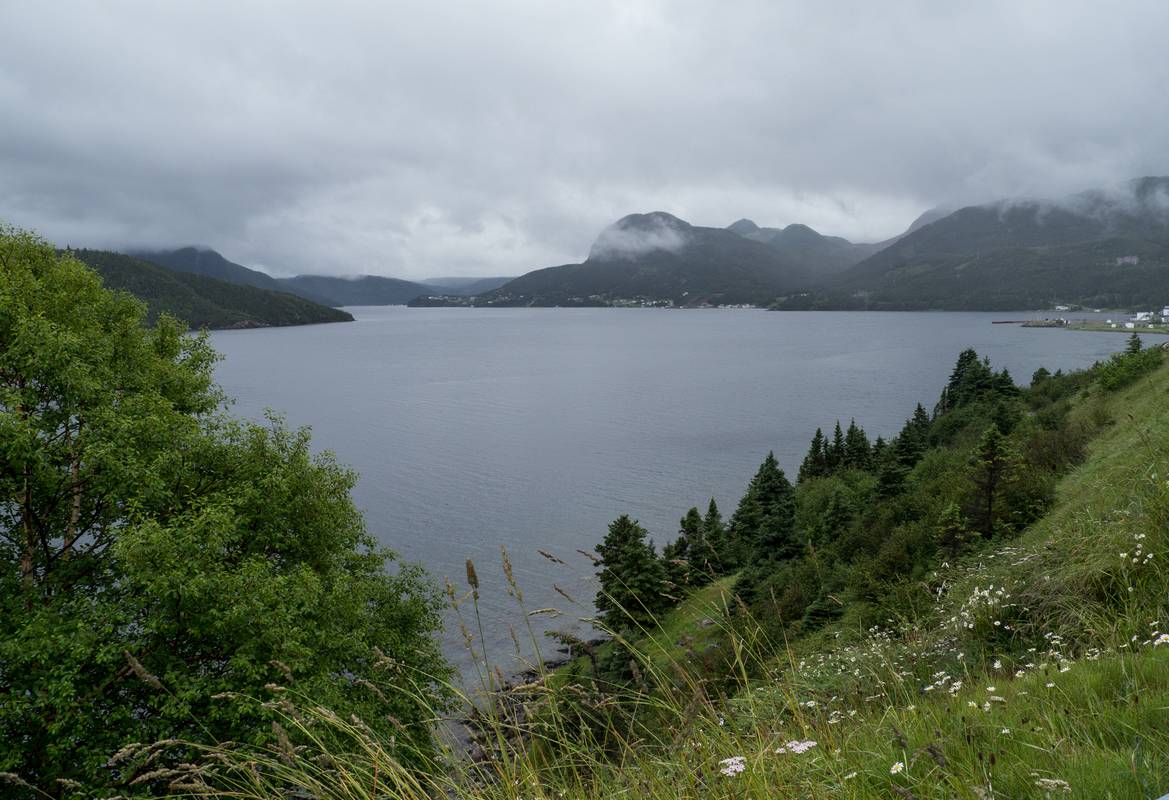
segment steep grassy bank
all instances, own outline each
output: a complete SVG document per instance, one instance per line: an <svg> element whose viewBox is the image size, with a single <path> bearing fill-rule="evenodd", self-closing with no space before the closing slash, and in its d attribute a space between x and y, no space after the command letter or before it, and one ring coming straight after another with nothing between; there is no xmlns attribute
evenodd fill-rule
<svg viewBox="0 0 1169 800"><path fill-rule="evenodd" d="M488 760L473 766L452 753L424 775L402 771L394 743L368 736L360 721L342 721L324 710L289 702L290 691L278 690L278 712L298 745L221 749L197 782L231 786L235 796L275 798L294 785L328 798L416 797L571 798L785 797L828 798L1155 798L1169 791L1169 456L1169 367L1162 367L1121 389L1107 367L1077 391L1068 414L1096 431L1084 461L1058 482L1049 511L1016 536L989 541L899 585L884 615L845 613L828 625L788 642L773 636L773 621L753 618L731 594L736 575L696 591L645 637L626 636L634 663L631 682L618 697L595 685L588 657L556 675L539 674L522 692L521 703L486 719Z"/></svg>

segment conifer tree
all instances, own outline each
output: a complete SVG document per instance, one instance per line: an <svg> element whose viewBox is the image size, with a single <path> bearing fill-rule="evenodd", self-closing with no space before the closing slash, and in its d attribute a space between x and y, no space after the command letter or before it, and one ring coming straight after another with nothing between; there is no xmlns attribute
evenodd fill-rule
<svg viewBox="0 0 1169 800"><path fill-rule="evenodd" d="M769 560L789 557L798 551L794 538L794 510L793 489L776 460L773 453L769 452L750 484L731 521L730 531L734 549L735 566L742 565L748 558Z"/></svg>
<svg viewBox="0 0 1169 800"><path fill-rule="evenodd" d="M829 474L836 472L844 466L845 458L845 440L843 431L838 419L835 426L832 442L827 447L827 456L826 458Z"/></svg>
<svg viewBox="0 0 1169 800"><path fill-rule="evenodd" d="M872 455L871 448L868 438L863 429L859 427L853 418L844 439L844 461L847 468L866 470L870 468Z"/></svg>
<svg viewBox="0 0 1169 800"><path fill-rule="evenodd" d="M662 550L661 559L664 577L663 593L670 605L674 605L681 600L688 588L690 570L686 555L686 539L681 535L678 539L665 545Z"/></svg>
<svg viewBox="0 0 1169 800"><path fill-rule="evenodd" d="M725 569L721 561L721 555L726 549L727 536L726 527L722 519L720 511L713 496L709 502L707 512L703 520L703 528L705 543L705 549L704 558L711 575L719 575L724 573Z"/></svg>
<svg viewBox="0 0 1169 800"><path fill-rule="evenodd" d="M696 507L692 507L680 522L680 538L685 544L685 557L688 563L686 582L687 587L705 586L712 578L715 569L711 563L712 554L707 540L703 518ZM717 506L714 510L717 516Z"/></svg>
<svg viewBox="0 0 1169 800"><path fill-rule="evenodd" d="M828 475L826 445L825 438L821 429L817 428L808 452L803 461L798 473L797 482L802 483L811 478L822 477Z"/></svg>
<svg viewBox="0 0 1169 800"><path fill-rule="evenodd" d="M667 608L668 600L662 595L666 577L662 561L658 559L644 529L627 515L623 515L610 524L605 540L595 549L600 557L600 589L596 595L595 604L601 618L609 629L616 631L636 630L653 626L657 618Z"/></svg>
<svg viewBox="0 0 1169 800"><path fill-rule="evenodd" d="M970 516L973 529L988 539L997 532L1002 514L999 501L1014 475L1018 459L1008 439L1002 434L997 426L992 424L985 431L971 458L971 478L974 488L970 511Z"/></svg>
<svg viewBox="0 0 1169 800"><path fill-rule="evenodd" d="M938 544L947 559L954 559L964 550L971 537L965 520L957 503L951 501L939 516L937 527Z"/></svg>
<svg viewBox="0 0 1169 800"><path fill-rule="evenodd" d="M928 414L919 402L915 408L914 414L907 422L898 436L897 442L898 457L907 468L912 468L928 448L929 444L929 434L932 423Z"/></svg>

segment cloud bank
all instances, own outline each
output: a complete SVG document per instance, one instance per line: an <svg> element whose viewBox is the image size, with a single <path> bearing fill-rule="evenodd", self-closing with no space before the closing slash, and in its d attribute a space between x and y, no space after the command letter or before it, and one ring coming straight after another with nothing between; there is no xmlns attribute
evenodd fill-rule
<svg viewBox="0 0 1169 800"><path fill-rule="evenodd" d="M658 214L649 214L633 219L623 219L604 229L590 248L589 259L630 259L655 251L679 252L689 242L689 236L674 219Z"/></svg>
<svg viewBox="0 0 1169 800"><path fill-rule="evenodd" d="M1163 102L1169 79L1169 5L1157 0L942 3L926 0L891 3L659 0L539 0L288 3L174 2L42 3L14 0L0 14L0 220L36 229L59 244L123 247L204 244L278 274L498 275L583 259L598 231L627 213L663 209L698 225L724 225L745 215L775 228L796 222L859 241L885 239L929 206L987 201L1000 196L1051 196L1141 175L1169 173L1169 120Z"/></svg>

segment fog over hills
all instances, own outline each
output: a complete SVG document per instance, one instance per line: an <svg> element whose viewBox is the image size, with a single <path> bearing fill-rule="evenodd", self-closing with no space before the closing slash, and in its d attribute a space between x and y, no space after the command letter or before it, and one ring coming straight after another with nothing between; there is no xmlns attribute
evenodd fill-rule
<svg viewBox="0 0 1169 800"><path fill-rule="evenodd" d="M951 308L1042 308L1057 303L1080 303L1093 306L1151 306L1169 302L1169 177L1145 177L1115 188L1090 190L1058 198L1038 199L1010 199L961 209L923 225L842 274L837 282L820 294L785 300L784 307Z"/></svg>

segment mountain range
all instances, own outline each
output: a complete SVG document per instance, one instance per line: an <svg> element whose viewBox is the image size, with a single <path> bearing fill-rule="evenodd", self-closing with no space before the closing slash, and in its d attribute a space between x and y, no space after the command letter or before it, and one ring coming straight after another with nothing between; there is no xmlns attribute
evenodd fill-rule
<svg viewBox="0 0 1169 800"><path fill-rule="evenodd" d="M213 250L195 247L135 252L136 259L164 267L174 275L192 275L301 298L323 306L381 305L564 306L659 305L682 307L753 305L782 309L959 310L1009 310L1049 308L1058 303L1113 308L1169 305L1169 177L1146 177L1109 190L1098 189L1053 199L1010 199L953 209L933 209L921 215L903 233L879 243L858 243L820 233L801 223L766 228L744 218L724 228L698 226L663 211L627 215L601 231L583 262L537 269L515 278L442 278L419 282L369 275L346 277L311 275L281 278L231 262ZM238 310L224 317L242 325L247 314ZM292 313L285 300L279 319ZM196 291L186 278L180 278L187 291Z"/></svg>
<svg viewBox="0 0 1169 800"><path fill-rule="evenodd" d="M388 277L367 275L349 276L301 275L289 278L277 278L260 271L230 261L210 248L189 246L175 249L134 251L132 255L179 272L201 275L233 283L289 293L328 306L404 304L421 295L432 293L451 295L474 294L489 291L507 282L511 278L449 278L447 283L430 282L422 283Z"/></svg>
<svg viewBox="0 0 1169 800"><path fill-rule="evenodd" d="M474 297L443 296L436 291L412 301L412 305L542 306L569 305L667 305L693 307L740 304L767 305L781 309L996 310L1049 308L1058 303L1110 307L1151 307L1169 303L1169 177L1147 177L1110 190L1093 190L1055 199L1006 200L955 209L933 209L920 216L904 233L879 243L854 243L795 223L782 228L761 227L745 218L725 228L699 227L662 211L626 216L601 232L584 262L536 270Z"/></svg>

